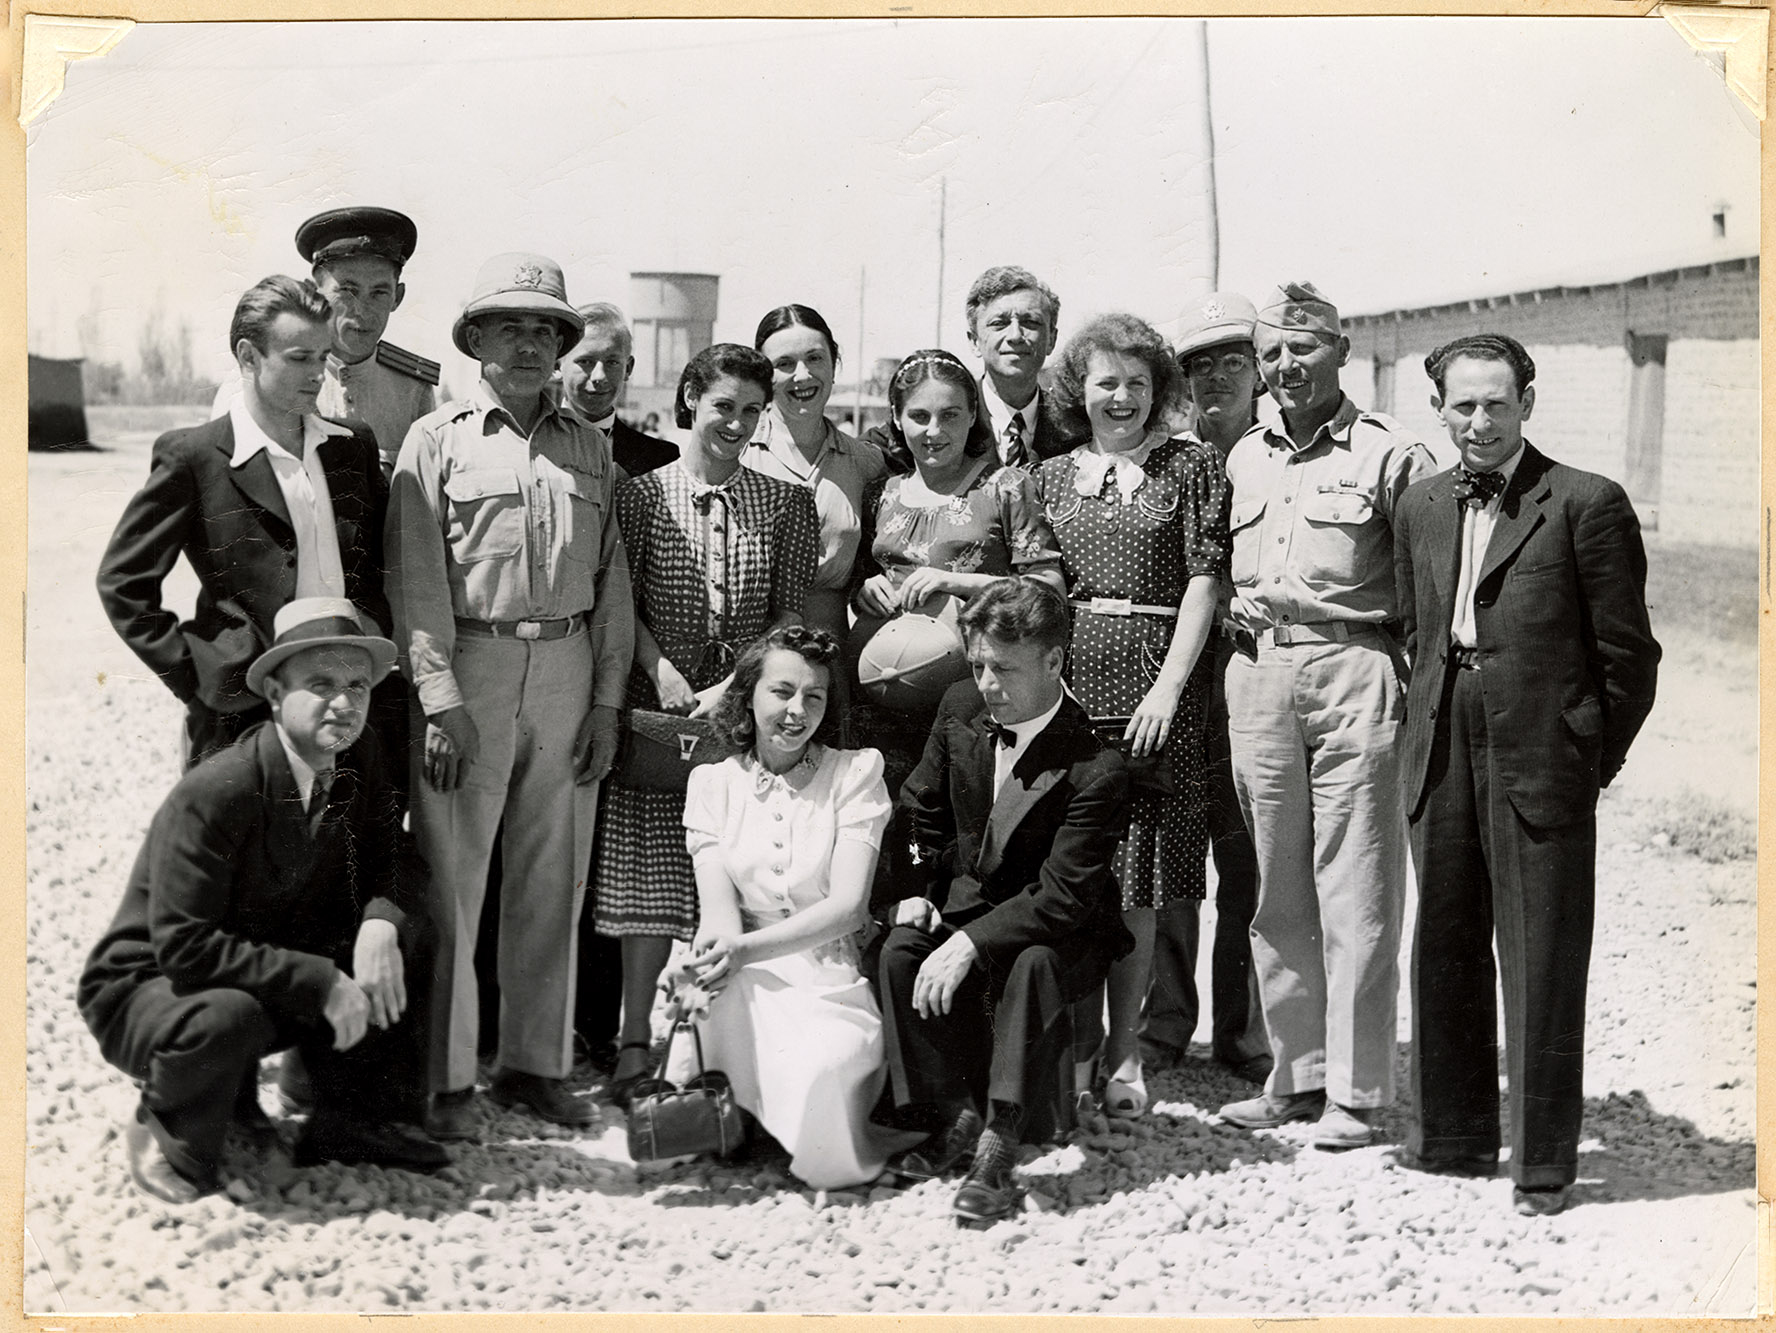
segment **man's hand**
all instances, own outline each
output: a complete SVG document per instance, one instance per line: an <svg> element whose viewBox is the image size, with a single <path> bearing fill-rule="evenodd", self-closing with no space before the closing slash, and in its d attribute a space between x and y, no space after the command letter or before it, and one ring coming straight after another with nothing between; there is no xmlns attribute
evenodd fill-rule
<svg viewBox="0 0 1776 1333"><path fill-rule="evenodd" d="M610 771L614 763L619 741L619 710L609 705L594 705L588 711L579 728L574 748L575 781L579 786L602 780Z"/></svg>
<svg viewBox="0 0 1776 1333"><path fill-rule="evenodd" d="M365 992L351 976L341 971L336 972L334 982L324 1003L323 1014L332 1027L335 1035L334 1050L344 1051L356 1045L365 1035L371 1007Z"/></svg>
<svg viewBox="0 0 1776 1333"><path fill-rule="evenodd" d="M477 760L479 749L478 729L464 706L460 705L428 718L424 746L424 777L433 790L443 792L455 790L466 778L467 769Z"/></svg>
<svg viewBox="0 0 1776 1333"><path fill-rule="evenodd" d="M973 940L959 930L928 956L916 975L912 996L914 1008L922 1018L929 1018L936 1014L948 1015L957 989L968 974L977 956Z"/></svg>
<svg viewBox="0 0 1776 1333"><path fill-rule="evenodd" d="M362 923L357 935L353 955L352 976L369 1001L369 1022L380 1028L390 1027L403 1015L407 1002L404 980L404 964L399 948L396 928L392 922L379 918L370 918Z"/></svg>
<svg viewBox="0 0 1776 1333"><path fill-rule="evenodd" d="M941 915L934 903L924 897L901 900L895 906L890 926L910 926L925 933L934 933L942 924Z"/></svg>

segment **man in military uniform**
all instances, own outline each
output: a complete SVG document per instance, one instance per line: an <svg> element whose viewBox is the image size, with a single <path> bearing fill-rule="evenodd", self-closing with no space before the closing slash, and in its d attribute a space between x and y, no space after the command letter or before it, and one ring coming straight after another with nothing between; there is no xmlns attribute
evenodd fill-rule
<svg viewBox="0 0 1776 1333"><path fill-rule="evenodd" d="M561 1085L571 1066L576 935L591 851L595 784L610 768L633 655L633 601L615 507L616 472L606 437L561 411L545 391L559 356L579 340L584 320L568 302L559 265L537 254L508 253L488 260L452 333L457 348L481 364L475 391L414 423L394 473L387 528L388 588L399 647L424 719L415 714L412 786L414 832L432 870L433 912L441 934L435 987L432 1132L443 1138L473 1137L478 1015L473 953L495 832L504 820L499 966L502 1000L494 1099L564 1125L587 1125L593 1113Z"/></svg>
<svg viewBox="0 0 1776 1333"><path fill-rule="evenodd" d="M1228 457L1233 594L1230 615L1239 647L1226 668L1225 685L1235 783L1260 864L1259 896L1251 936L1274 1067L1263 1094L1222 1107L1223 1120L1250 1129L1315 1118L1314 1145L1329 1149L1355 1148L1371 1141L1373 1111L1392 1102L1399 944L1406 872L1406 829L1400 791L1400 746L1404 699L1393 559L1393 512L1408 484L1439 469L1428 448L1392 418L1359 410L1341 391L1339 372L1350 352L1336 309L1309 283L1287 283L1260 307L1253 337L1261 375L1281 410L1281 426L1255 425Z"/></svg>
<svg viewBox="0 0 1776 1333"><path fill-rule="evenodd" d="M332 308L332 345L316 410L326 418L369 430L376 439L384 477L388 479L409 426L435 407L434 387L439 383L440 365L381 339L389 319L405 298L402 270L416 248L417 226L400 212L376 207L348 207L316 214L299 227L294 238L301 257L312 265L313 280ZM224 384L218 393L211 416L224 415L239 391L238 382Z"/></svg>

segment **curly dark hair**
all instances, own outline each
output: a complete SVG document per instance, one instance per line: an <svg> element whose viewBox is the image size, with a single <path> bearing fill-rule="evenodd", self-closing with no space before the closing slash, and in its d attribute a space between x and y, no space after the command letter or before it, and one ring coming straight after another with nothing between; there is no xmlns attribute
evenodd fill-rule
<svg viewBox="0 0 1776 1333"><path fill-rule="evenodd" d="M1049 399L1063 437L1090 439L1091 428L1084 404L1084 384L1090 357L1096 352L1139 358L1148 368L1153 388L1152 405L1144 429L1170 429L1182 419L1187 403L1188 383L1165 340L1146 322L1131 314L1113 313L1094 317L1069 339L1057 357Z"/></svg>
<svg viewBox="0 0 1776 1333"><path fill-rule="evenodd" d="M1433 350L1424 360L1425 371L1432 380L1440 399L1446 394L1445 377L1448 364L1460 356L1505 363L1512 371L1519 397L1534 381L1535 363L1521 343L1507 335L1492 333L1482 333L1458 338Z"/></svg>
<svg viewBox="0 0 1776 1333"><path fill-rule="evenodd" d="M836 676L842 648L837 638L829 632L797 624L777 628L752 641L737 657L731 680L711 714L711 722L734 746L750 748L756 738L751 702L767 655L776 649L793 652L826 669L830 687ZM838 719L829 692L828 709L812 739L826 742Z"/></svg>
<svg viewBox="0 0 1776 1333"><path fill-rule="evenodd" d="M929 380L937 380L962 390L975 417L964 444L964 452L970 457L982 457L994 448L992 428L980 399L978 385L972 373L955 355L942 349L930 348L917 351L903 359L891 378L887 394L891 410L887 425L889 436L895 447L910 461L911 451L899 423L899 417L908 398L915 389Z"/></svg>
<svg viewBox="0 0 1776 1333"><path fill-rule="evenodd" d="M754 384L761 388L766 404L770 402L773 390L773 373L770 361L754 349L731 343L717 343L696 354L685 367L676 390L674 420L680 428L689 429L695 418L687 400L700 399L716 381L725 376Z"/></svg>

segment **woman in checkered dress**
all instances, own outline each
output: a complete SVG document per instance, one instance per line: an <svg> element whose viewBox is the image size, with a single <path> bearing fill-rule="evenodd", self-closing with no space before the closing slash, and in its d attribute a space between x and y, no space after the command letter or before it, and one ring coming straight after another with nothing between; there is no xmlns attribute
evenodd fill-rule
<svg viewBox="0 0 1776 1333"><path fill-rule="evenodd" d="M740 648L775 626L797 621L817 563L819 523L810 491L739 466L772 389L772 366L760 353L734 344L718 344L697 355L686 368L678 391L677 424L692 436L677 462L622 483L617 496L618 517L627 550L636 608L636 662L627 699L631 707L701 714L720 697ZM619 1101L649 1069L649 1027L654 987L675 939L691 940L697 921L696 891L683 831L684 794L630 788L613 778L605 781L592 879L596 929L622 940L624 997L619 1057L613 1090Z"/></svg>

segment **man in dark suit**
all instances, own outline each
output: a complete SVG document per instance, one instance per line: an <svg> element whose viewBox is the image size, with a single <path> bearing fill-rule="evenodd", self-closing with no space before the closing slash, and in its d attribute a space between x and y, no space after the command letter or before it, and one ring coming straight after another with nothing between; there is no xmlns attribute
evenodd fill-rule
<svg viewBox="0 0 1776 1333"><path fill-rule="evenodd" d="M314 415L331 338L329 307L312 282L278 276L265 279L241 296L229 335L242 374L242 395L226 415L196 428L172 431L155 441L147 482L126 506L100 564L97 583L106 612L122 638L187 706L185 735L187 766L224 747L268 713L244 681L248 666L270 642L275 613L295 597L328 596L350 599L384 629L391 619L382 584L382 540L386 495L374 439ZM183 553L201 583L193 618L184 624L161 603L162 583ZM404 708L396 680L379 692L377 714L401 722Z"/></svg>
<svg viewBox="0 0 1776 1333"><path fill-rule="evenodd" d="M981 399L1002 463L1032 469L1041 461L1069 450L1079 441L1065 436L1047 408L1040 386L1040 371L1057 343L1060 301L1053 291L1030 271L1017 266L995 266L983 272L971 285L966 300L968 340L982 360Z"/></svg>
<svg viewBox="0 0 1776 1333"><path fill-rule="evenodd" d="M999 581L970 600L959 619L974 677L946 693L919 765L903 787L901 802L927 882L924 896L899 903L873 969L881 999L892 1092L903 1127L931 1132L926 1145L896 1159L901 1175L917 1179L942 1175L972 1154L973 1162L953 1207L962 1222L991 1223L1017 1206L1012 1174L1019 1142L1034 1136L1064 1090L1056 1084L1072 1040L1068 1005L1102 983L1112 962L1132 949L1110 860L1127 829L1128 778L1120 755L1099 743L1082 708L1061 689L1069 613L1064 598L1040 580L1020 577Z"/></svg>
<svg viewBox="0 0 1776 1333"><path fill-rule="evenodd" d="M632 335L620 310L608 302L597 302L578 308L586 324L579 342L560 357L559 370L563 406L577 419L605 430L611 439L613 456L626 475L633 477L663 466L679 457L675 445L631 428L616 413L634 366Z"/></svg>
<svg viewBox="0 0 1776 1333"><path fill-rule="evenodd" d="M1644 598L1646 560L1633 506L1616 482L1551 461L1521 435L1534 404L1534 362L1513 338L1486 333L1455 340L1425 358L1440 412L1463 466L1409 487L1396 513L1396 583L1412 668L1403 772L1420 897L1413 961L1413 1116L1408 1161L1421 1169L1489 1176L1496 1170L1500 1141L1493 940L1502 977L1515 1208L1526 1216L1561 1212L1574 1180L1582 1106L1582 1033L1593 917L1597 796L1614 777L1653 703L1660 648L1651 634Z"/></svg>
<svg viewBox="0 0 1776 1333"><path fill-rule="evenodd" d="M214 1187L226 1129L234 1118L263 1133L270 1127L257 1102L257 1062L268 1052L296 1045L312 1076L317 1105L295 1146L299 1166L329 1160L431 1168L449 1160L442 1148L416 1128L426 1110L424 1015L431 943L424 909L425 873L400 825L400 809L383 776L379 747L364 724L371 688L395 663L393 642L365 631L354 607L339 598L295 600L276 614L276 642L246 671L246 686L267 699L272 717L184 776L155 815L112 924L89 958L78 986L78 1007L107 1059L142 1084L142 1099L125 1133L133 1178L141 1190L166 1202L185 1203Z"/></svg>

